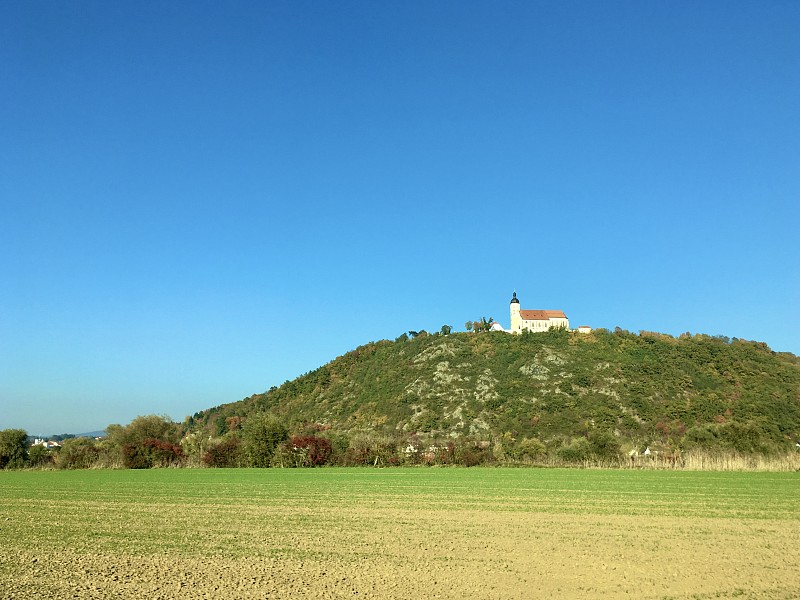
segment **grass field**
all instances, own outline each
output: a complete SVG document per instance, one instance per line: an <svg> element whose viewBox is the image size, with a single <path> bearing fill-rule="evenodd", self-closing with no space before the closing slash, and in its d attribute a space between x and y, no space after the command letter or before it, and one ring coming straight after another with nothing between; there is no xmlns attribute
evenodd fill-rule
<svg viewBox="0 0 800 600"><path fill-rule="evenodd" d="M426 598L799 598L800 590L800 474L555 469L330 469L87 471L0 472L0 598Z"/></svg>

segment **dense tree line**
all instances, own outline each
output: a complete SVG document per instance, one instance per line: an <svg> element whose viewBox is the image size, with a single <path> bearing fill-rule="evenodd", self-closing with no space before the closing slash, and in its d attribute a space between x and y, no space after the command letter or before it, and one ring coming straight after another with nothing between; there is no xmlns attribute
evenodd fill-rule
<svg viewBox="0 0 800 600"><path fill-rule="evenodd" d="M610 466L614 467L681 466L684 455L719 456L746 456L760 450L757 434L748 428L734 433L733 427L722 426L687 432L687 445L677 448L654 442L652 455L648 457L624 449L618 437L608 430L591 430L585 435L565 437L547 443L537 438L515 438L509 433L494 439L463 437L458 439L402 434L391 435L370 431L340 433L318 424L307 425L292 434L280 419L270 413L257 413L240 421L235 429L217 437L202 436L164 418L155 416L139 417L131 425L112 430L113 434L104 439L74 438L66 440L60 449L49 451L39 446L27 448L26 433L20 430L0 431L0 463L6 468L56 468L60 469L205 467L209 468L270 467L288 468L334 466L488 466ZM161 438L149 437L154 431L145 432L144 424L161 425ZM726 435L733 436L725 444L711 445L708 440ZM174 431L183 431L183 437L175 443Z"/></svg>
<svg viewBox="0 0 800 600"><path fill-rule="evenodd" d="M109 425L107 437L97 440L83 437L66 439L60 448L46 451L42 446L28 446L24 430L0 430L0 463L6 468L43 467L63 469L111 468L224 467L318 467L326 465L353 466L450 465L473 466L483 464L529 464L548 458L548 448L538 439L516 440L507 435L502 439L493 441L475 439L441 440L413 435L389 435L373 432L338 433L325 426L316 424L306 425L292 434L281 420L271 413L256 413L248 418L238 420L233 429L220 436L199 436L165 417L152 415L139 417L127 426ZM593 439L584 453L555 454L563 463L590 460L609 460L618 457L619 445L613 440L598 445Z"/></svg>

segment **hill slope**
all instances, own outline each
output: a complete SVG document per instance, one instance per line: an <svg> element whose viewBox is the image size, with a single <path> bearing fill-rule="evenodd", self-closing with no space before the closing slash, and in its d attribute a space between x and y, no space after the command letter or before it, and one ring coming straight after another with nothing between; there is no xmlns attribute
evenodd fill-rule
<svg viewBox="0 0 800 600"><path fill-rule="evenodd" d="M432 437L470 437L478 440L537 438L551 447L596 431L610 432L624 444L632 447L659 442L670 446L723 448L764 453L791 448L800 436L800 358L788 353L773 353L765 344L700 335L677 338L656 333L599 330L587 335L558 331L515 336L499 333L432 335L366 344L299 378L267 392L195 414L189 421L192 428L206 428L216 434L224 434L232 419L264 410L278 414L293 428L303 423L321 423L339 432L376 431L400 435L418 434Z"/></svg>

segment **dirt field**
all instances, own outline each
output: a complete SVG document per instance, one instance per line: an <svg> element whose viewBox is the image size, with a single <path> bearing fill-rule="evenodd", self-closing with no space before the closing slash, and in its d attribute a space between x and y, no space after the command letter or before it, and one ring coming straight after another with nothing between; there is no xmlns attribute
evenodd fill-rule
<svg viewBox="0 0 800 600"><path fill-rule="evenodd" d="M0 474L0 598L525 598L800 598L799 508L795 499L800 485L798 475L691 474L545 470L328 470L310 471L194 471L58 473Z"/></svg>

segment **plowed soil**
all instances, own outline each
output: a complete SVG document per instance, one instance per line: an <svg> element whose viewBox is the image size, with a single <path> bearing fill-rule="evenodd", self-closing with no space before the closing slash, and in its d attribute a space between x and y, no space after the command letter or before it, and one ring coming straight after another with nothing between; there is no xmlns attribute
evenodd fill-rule
<svg viewBox="0 0 800 600"><path fill-rule="evenodd" d="M734 474L710 479L702 473L675 479L678 474L537 470L327 470L310 471L187 471L0 474L0 598L655 598L800 598L799 508L791 503L799 485L797 475Z"/></svg>

